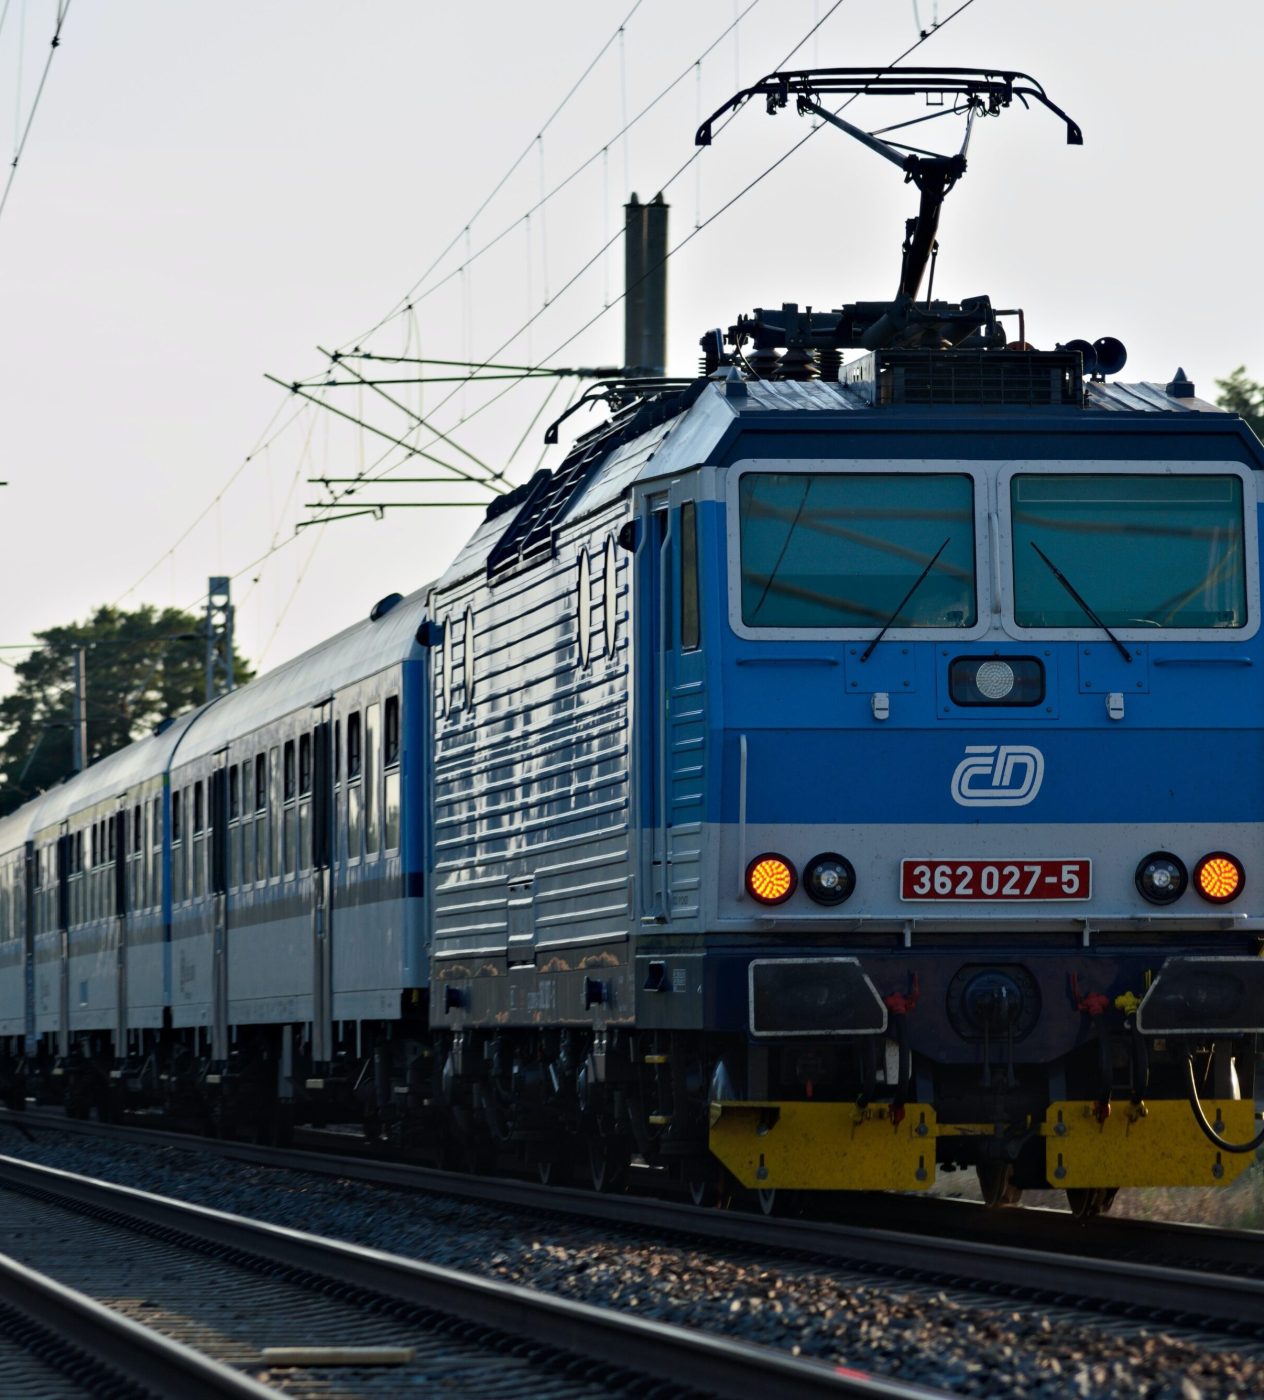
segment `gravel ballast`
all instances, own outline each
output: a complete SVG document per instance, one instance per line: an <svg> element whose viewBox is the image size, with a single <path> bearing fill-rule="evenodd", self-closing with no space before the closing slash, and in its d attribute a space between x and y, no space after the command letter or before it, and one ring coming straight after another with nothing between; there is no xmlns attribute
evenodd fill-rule
<svg viewBox="0 0 1264 1400"><path fill-rule="evenodd" d="M199 1154L196 1148L134 1146L74 1138L34 1127L33 1135L3 1124L0 1153L543 1290L590 1303L627 1309L643 1316L729 1334L857 1369L950 1389L967 1396L1062 1397L1144 1397L1148 1400L1246 1400L1264 1393L1264 1361L1256 1348L1238 1352L1207 1346L1207 1340L1114 1320L1092 1321L1072 1311L1044 1312L1032 1307L958 1296L800 1263L733 1257L720 1246L637 1241L623 1231L429 1195L397 1191L286 1169L264 1168Z"/></svg>

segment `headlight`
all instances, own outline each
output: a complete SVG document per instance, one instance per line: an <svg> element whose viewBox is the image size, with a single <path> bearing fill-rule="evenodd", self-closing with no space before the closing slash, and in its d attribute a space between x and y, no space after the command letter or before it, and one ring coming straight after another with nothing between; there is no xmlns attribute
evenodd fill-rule
<svg viewBox="0 0 1264 1400"><path fill-rule="evenodd" d="M805 892L817 903L828 906L837 905L845 901L854 891L856 878L853 865L844 857L830 851L815 856L805 869L803 880Z"/></svg>
<svg viewBox="0 0 1264 1400"><path fill-rule="evenodd" d="M1194 876L1195 886L1202 897L1212 903L1226 903L1242 893L1245 883L1245 873L1241 862L1231 854L1224 852L1214 852L1206 855L1195 865Z"/></svg>
<svg viewBox="0 0 1264 1400"><path fill-rule="evenodd" d="M1188 882L1187 870L1182 861L1172 853L1159 850L1144 857L1137 868L1135 876L1136 887L1143 897L1150 902L1159 905L1173 904L1184 892Z"/></svg>
<svg viewBox="0 0 1264 1400"><path fill-rule="evenodd" d="M793 894L797 885L797 877L794 866L784 857L775 853L765 853L757 857L748 864L745 879L747 892L758 902L767 905L781 904Z"/></svg>
<svg viewBox="0 0 1264 1400"><path fill-rule="evenodd" d="M1037 658L1024 656L990 657L975 657L954 658L949 667L949 690L953 702L960 706L1033 706L1043 702L1045 695L1045 676L1043 663Z"/></svg>

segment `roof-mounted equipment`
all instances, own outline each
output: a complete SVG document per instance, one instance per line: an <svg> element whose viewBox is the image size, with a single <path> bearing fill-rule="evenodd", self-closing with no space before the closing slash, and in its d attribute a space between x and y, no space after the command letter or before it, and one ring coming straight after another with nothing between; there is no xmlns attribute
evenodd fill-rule
<svg viewBox="0 0 1264 1400"><path fill-rule="evenodd" d="M929 290L924 308L915 306L927 265L931 264L931 287L939 217L945 197L966 171L966 156L976 117L996 116L1016 98L1026 107L1035 100L1063 120L1069 146L1084 143L1080 126L1052 102L1036 80L1019 71L952 68L831 68L775 72L737 93L701 124L695 136L697 145L710 145L715 121L756 95L764 97L768 113L775 114L796 97L798 113L812 115L839 129L900 168L921 194L918 216L907 221L900 278L895 299L888 305L863 303L847 311L862 312L867 323L860 334L860 343L872 351L893 344L908 346L927 344L947 312L964 310L929 302ZM938 109L928 114L872 131L864 130L838 115L846 103L831 111L820 100L830 95L867 96L923 96ZM889 133L952 114L965 117L965 134L957 153L946 155L884 139ZM940 343L959 344L950 334Z"/></svg>

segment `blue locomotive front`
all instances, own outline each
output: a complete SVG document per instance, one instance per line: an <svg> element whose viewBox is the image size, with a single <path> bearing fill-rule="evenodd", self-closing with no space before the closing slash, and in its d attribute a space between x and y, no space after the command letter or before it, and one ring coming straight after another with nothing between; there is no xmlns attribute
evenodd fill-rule
<svg viewBox="0 0 1264 1400"><path fill-rule="evenodd" d="M1094 1209L1119 1185L1225 1183L1251 1159L1208 1139L1188 1101L1190 1074L1231 1146L1253 1134L1254 1033L1264 1028L1263 925L1245 891L1262 853L1257 442L1239 422L1192 397L1192 386L1085 384L1061 353L938 350L868 357L836 384L726 380L709 390L730 417L696 471L680 472L669 444L656 458L666 493L646 492L641 616L643 843L638 1026L704 1033L706 1049L672 1045L706 1073L710 1148L746 1186L765 1189L929 1187L938 1167L976 1166L992 1199L1048 1183ZM1059 387L1041 401L1030 386L1043 373ZM679 1106L660 1103L649 1116L670 1124ZM930 381L952 374L953 404Z"/></svg>

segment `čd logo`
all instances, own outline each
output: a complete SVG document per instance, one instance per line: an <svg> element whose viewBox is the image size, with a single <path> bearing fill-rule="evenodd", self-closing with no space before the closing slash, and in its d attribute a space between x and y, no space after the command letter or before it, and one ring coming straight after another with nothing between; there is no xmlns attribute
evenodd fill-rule
<svg viewBox="0 0 1264 1400"><path fill-rule="evenodd" d="M956 767L950 784L953 801L964 807L1023 806L1034 800L1041 788L1044 772L1044 757L1037 748L1023 745L966 745L966 756Z"/></svg>

